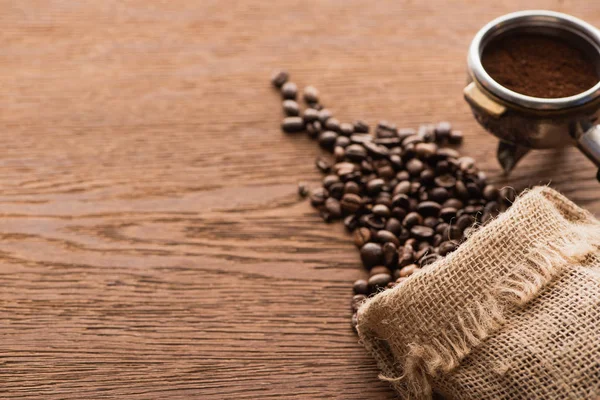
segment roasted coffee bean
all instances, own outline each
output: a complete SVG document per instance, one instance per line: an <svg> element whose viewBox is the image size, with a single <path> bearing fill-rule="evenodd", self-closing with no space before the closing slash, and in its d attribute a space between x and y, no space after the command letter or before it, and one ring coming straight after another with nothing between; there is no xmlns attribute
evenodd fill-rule
<svg viewBox="0 0 600 400"><path fill-rule="evenodd" d="M322 104L318 103L306 103L307 107L310 108L314 109L318 111L322 110L324 108Z"/></svg>
<svg viewBox="0 0 600 400"><path fill-rule="evenodd" d="M410 276L419 270L419 267L415 264L409 264L399 270L399 277L408 277Z"/></svg>
<svg viewBox="0 0 600 400"><path fill-rule="evenodd" d="M309 193L307 186L304 182L299 182L297 188L298 195L303 198L307 196Z"/></svg>
<svg viewBox="0 0 600 400"><path fill-rule="evenodd" d="M335 145L336 147L340 147L344 148L344 149L350 145L350 139L344 136L338 136L336 140Z"/></svg>
<svg viewBox="0 0 600 400"><path fill-rule="evenodd" d="M296 100L297 94L298 89L296 84L292 82L286 82L281 88L281 93L284 99L287 99Z"/></svg>
<svg viewBox="0 0 600 400"><path fill-rule="evenodd" d="M377 241L384 243L390 242L396 245L396 246L400 246L400 243L397 237L392 232L385 230L381 230L377 232L376 237Z"/></svg>
<svg viewBox="0 0 600 400"><path fill-rule="evenodd" d="M372 195L375 195L379 193L382 189L386 182L382 179L372 179L367 183L366 188L368 193Z"/></svg>
<svg viewBox="0 0 600 400"><path fill-rule="evenodd" d="M423 162L418 159L415 158L410 160L406 163L406 169L412 177L413 176L419 176L422 171L423 171L424 167L424 166Z"/></svg>
<svg viewBox="0 0 600 400"><path fill-rule="evenodd" d="M340 134L348 137L352 135L354 132L354 127L352 124L348 123L341 123L340 126Z"/></svg>
<svg viewBox="0 0 600 400"><path fill-rule="evenodd" d="M498 202L494 201L489 201L484 207L484 213L488 213L492 215L493 216L497 216L497 215L499 211L499 206Z"/></svg>
<svg viewBox="0 0 600 400"><path fill-rule="evenodd" d="M414 225L410 230L411 235L420 240L426 240L432 238L434 234L434 230L432 228L420 225Z"/></svg>
<svg viewBox="0 0 600 400"><path fill-rule="evenodd" d="M367 157L367 152L365 148L361 145L357 144L350 144L346 149L346 156L349 160L357 162L359 162L363 160Z"/></svg>
<svg viewBox="0 0 600 400"><path fill-rule="evenodd" d="M441 175L437 177L436 177L434 181L437 186L442 188L451 189L455 187L457 183L457 182L455 177L449 174L444 174L446 175Z"/></svg>
<svg viewBox="0 0 600 400"><path fill-rule="evenodd" d="M410 247L414 249L415 249L418 244L418 243L417 239L413 238L411 238L406 240L404 246L406 247Z"/></svg>
<svg viewBox="0 0 600 400"><path fill-rule="evenodd" d="M451 225L447 227L445 231L442 235L444 240L460 240L462 237L462 232L458 227L454 225Z"/></svg>
<svg viewBox="0 0 600 400"><path fill-rule="evenodd" d="M373 214L370 214L365 217L365 224L369 227L376 230L380 230L384 228L385 226L385 219L377 216Z"/></svg>
<svg viewBox="0 0 600 400"><path fill-rule="evenodd" d="M458 144L462 143L463 139L463 135L461 131L451 131L448 138L448 142L452 144Z"/></svg>
<svg viewBox="0 0 600 400"><path fill-rule="evenodd" d="M303 91L303 97L305 102L308 103L318 103L319 101L319 93L317 89L313 86L306 86Z"/></svg>
<svg viewBox="0 0 600 400"><path fill-rule="evenodd" d="M360 194L360 189L359 185L355 182L351 181L347 182L346 181L344 188L344 193L347 194L353 194L357 195Z"/></svg>
<svg viewBox="0 0 600 400"><path fill-rule="evenodd" d="M369 292L368 285L367 281L363 279L358 279L360 280L355 281L353 285L353 291L355 295L368 295Z"/></svg>
<svg viewBox="0 0 600 400"><path fill-rule="evenodd" d="M338 146L334 146L333 155L335 160L339 162L344 160L345 158L345 151L343 147Z"/></svg>
<svg viewBox="0 0 600 400"><path fill-rule="evenodd" d="M325 158L319 157L316 160L315 164L318 169L323 173L328 173L331 169L331 163L327 160Z"/></svg>
<svg viewBox="0 0 600 400"><path fill-rule="evenodd" d="M410 181L404 180L405 181L400 181L395 187L393 191L394 196L395 195L401 194L408 195L410 191L411 185Z"/></svg>
<svg viewBox="0 0 600 400"><path fill-rule="evenodd" d="M354 131L358 133L368 133L369 131L369 126L365 122L361 120L358 120L354 122Z"/></svg>
<svg viewBox="0 0 600 400"><path fill-rule="evenodd" d="M392 199L392 207L399 207L404 209L407 210L410 208L410 198L405 194L396 194Z"/></svg>
<svg viewBox="0 0 600 400"><path fill-rule="evenodd" d="M382 178L388 180L392 179L395 175L395 171L394 170L391 166L387 165L377 169L377 174Z"/></svg>
<svg viewBox="0 0 600 400"><path fill-rule="evenodd" d="M354 312L356 312L360 306L367 298L364 294L357 294L353 296L351 303L351 310Z"/></svg>
<svg viewBox="0 0 600 400"><path fill-rule="evenodd" d="M324 177L322 181L323 187L325 187L327 190L332 185L340 182L340 178L336 175L335 175L331 174L333 175L328 175Z"/></svg>
<svg viewBox="0 0 600 400"><path fill-rule="evenodd" d="M457 179L454 189L454 191L456 195L459 199L465 200L469 198L469 191L468 191L466 186L462 181L458 180Z"/></svg>
<svg viewBox="0 0 600 400"><path fill-rule="evenodd" d="M412 213L407 214L403 221L403 226L407 228L408 229L410 229L416 225L419 225L423 223L423 219L422 217L419 213L415 212L410 212Z"/></svg>
<svg viewBox="0 0 600 400"><path fill-rule="evenodd" d="M449 225L445 222L440 222L435 228L436 235L437 234L439 234L443 236L445 232Z"/></svg>
<svg viewBox="0 0 600 400"><path fill-rule="evenodd" d="M331 151L332 150L338 135L336 132L328 130L323 132L319 135L318 142L319 140L319 145L323 148Z"/></svg>
<svg viewBox="0 0 600 400"><path fill-rule="evenodd" d="M437 247L443 242L443 238L441 234L435 234L432 241L432 245L435 247Z"/></svg>
<svg viewBox="0 0 600 400"><path fill-rule="evenodd" d="M412 211L416 211L419 203L416 198L410 198L409 201L409 210ZM413 194L417 193L419 188L418 183L419 182L416 182L411 185L411 190L414 189L413 192ZM416 183L416 187L415 185Z"/></svg>
<svg viewBox="0 0 600 400"><path fill-rule="evenodd" d="M456 242L450 241L446 241L442 243L441 243L438 248L438 252L440 256L444 256L451 252L455 250L457 246Z"/></svg>
<svg viewBox="0 0 600 400"><path fill-rule="evenodd" d="M500 192L500 197L503 202L511 204L515 201L516 197L516 192L514 188L508 187L503 187Z"/></svg>
<svg viewBox="0 0 600 400"><path fill-rule="evenodd" d="M468 214L464 214L457 218L456 222L456 226L462 231L474 224L476 221L474 217Z"/></svg>
<svg viewBox="0 0 600 400"><path fill-rule="evenodd" d="M281 127L283 131L287 133L291 133L300 132L304 130L304 122L302 118L300 117L286 117L283 121Z"/></svg>
<svg viewBox="0 0 600 400"><path fill-rule="evenodd" d="M486 185L483 190L483 196L487 201L497 200L499 196L499 191L495 186L490 184L491 185Z"/></svg>
<svg viewBox="0 0 600 400"><path fill-rule="evenodd" d="M420 262L423 257L430 253L431 253L432 249L430 245L426 242L422 242L421 244L420 242L419 250L416 252L414 257L417 262Z"/></svg>
<svg viewBox="0 0 600 400"><path fill-rule="evenodd" d="M341 217L342 216L342 212L340 204L338 200L332 197L329 197L325 202L325 207L330 215L331 219L337 219Z"/></svg>
<svg viewBox="0 0 600 400"><path fill-rule="evenodd" d="M283 109L285 114L288 116L298 116L300 112L299 106L297 102L293 100L284 100L282 104Z"/></svg>
<svg viewBox="0 0 600 400"><path fill-rule="evenodd" d="M470 182L466 184L466 186L468 193L471 198L477 198L481 197L481 192L477 184Z"/></svg>
<svg viewBox="0 0 600 400"><path fill-rule="evenodd" d="M419 263L421 267L424 267L433 263L439 259L441 257L437 254L433 253L429 254L428 254L420 259Z"/></svg>
<svg viewBox="0 0 600 400"><path fill-rule="evenodd" d="M395 218L400 221L403 221L407 214L407 211L404 209L400 207L392 207L391 212L391 216Z"/></svg>
<svg viewBox="0 0 600 400"><path fill-rule="evenodd" d="M318 121L319 113L317 110L310 108L306 108L308 109L305 109L302 116L305 123L309 123Z"/></svg>
<svg viewBox="0 0 600 400"><path fill-rule="evenodd" d="M355 245L359 248L361 248L370 241L372 236L371 233L370 229L366 227L362 227L357 229L353 232L353 240Z"/></svg>
<svg viewBox="0 0 600 400"><path fill-rule="evenodd" d="M445 202L448 198L449 194L447 189L440 187L433 187L429 192L429 199L436 202L441 204Z"/></svg>
<svg viewBox="0 0 600 400"><path fill-rule="evenodd" d="M330 195L330 197L332 197L340 201L343 195L344 184L342 182L338 182L331 185L328 190Z"/></svg>
<svg viewBox="0 0 600 400"><path fill-rule="evenodd" d="M271 82L276 88L280 88L288 81L289 77L289 75L287 71L283 70L278 70L273 73L271 77Z"/></svg>
<svg viewBox="0 0 600 400"><path fill-rule="evenodd" d="M421 183L428 186L432 185L436 176L434 170L430 168L426 168L420 173L420 177L419 178Z"/></svg>
<svg viewBox="0 0 600 400"><path fill-rule="evenodd" d="M319 121L314 121L314 122L307 124L306 125L306 129L307 133L310 138L315 138L322 132L322 128L321 125Z"/></svg>
<svg viewBox="0 0 600 400"><path fill-rule="evenodd" d="M405 170L401 171L399 171L396 175L396 180L397 178L399 182L406 181L410 179L410 174Z"/></svg>
<svg viewBox="0 0 600 400"><path fill-rule="evenodd" d="M331 222L333 219L327 208L323 207L322 206L319 210L319 214L323 221L327 223Z"/></svg>
<svg viewBox="0 0 600 400"><path fill-rule="evenodd" d="M328 197L328 193L326 189L322 188L318 188L314 190L313 190L310 196L311 206L312 204L315 208L316 207L323 205Z"/></svg>
<svg viewBox="0 0 600 400"><path fill-rule="evenodd" d="M402 225L399 219L398 219L394 217L393 218L389 218L386 223L385 228L386 230L391 232L396 235L400 234L402 230Z"/></svg>
<svg viewBox="0 0 600 400"><path fill-rule="evenodd" d="M380 120L378 123L377 128L394 132L397 132L397 126L394 124L385 120Z"/></svg>
<svg viewBox="0 0 600 400"><path fill-rule="evenodd" d="M407 229L403 228L402 229L401 231L398 235L398 239L399 239L401 243L403 243L410 238L410 233Z"/></svg>
<svg viewBox="0 0 600 400"><path fill-rule="evenodd" d="M368 242L361 248L360 253L363 264L367 269L369 269L375 266L383 264L383 253L381 245L376 243Z"/></svg>
<svg viewBox="0 0 600 400"><path fill-rule="evenodd" d="M332 116L332 114L330 110L326 109L323 109L319 111L319 120L322 125L326 125L325 124L329 118L330 119Z"/></svg>
<svg viewBox="0 0 600 400"><path fill-rule="evenodd" d="M439 213L440 218L446 222L449 222L456 218L457 214L457 210L454 208L448 207L440 209L440 215Z"/></svg>
<svg viewBox="0 0 600 400"><path fill-rule="evenodd" d="M369 155L375 159L383 158L389 156L389 150L384 146L371 142L364 142L363 145L367 151Z"/></svg>
<svg viewBox="0 0 600 400"><path fill-rule="evenodd" d="M339 132L340 128L340 122L336 118L330 117L325 123L325 128L328 130L332 131Z"/></svg>
<svg viewBox="0 0 600 400"><path fill-rule="evenodd" d="M451 172L450 164L445 160L441 160L439 161L438 161L435 167L435 171L437 175L443 175Z"/></svg>
<svg viewBox="0 0 600 400"><path fill-rule="evenodd" d="M400 267L403 267L410 264L414 262L414 257L415 253L413 248L409 245L404 244L406 245L399 252L399 261L398 263Z"/></svg>
<svg viewBox="0 0 600 400"><path fill-rule="evenodd" d="M424 201L420 203L419 203L417 207L417 212L423 216L425 217L430 216L432 216L437 217L441 209L441 205L440 204L433 201Z"/></svg>
<svg viewBox="0 0 600 400"><path fill-rule="evenodd" d="M436 141L441 142L448 140L449 137L451 132L451 124L448 122L439 122L435 128Z"/></svg>
<svg viewBox="0 0 600 400"><path fill-rule="evenodd" d="M494 217L493 216L491 213L485 212L484 212L481 217L481 223L483 224L485 224Z"/></svg>
<svg viewBox="0 0 600 400"><path fill-rule="evenodd" d="M458 159L459 167L463 172L471 170L474 166L475 164L475 160L471 157L463 156Z"/></svg>
<svg viewBox="0 0 600 400"><path fill-rule="evenodd" d="M386 287L392 280L391 274L387 274L383 273L371 276L368 281L369 287L371 292L372 291L373 292Z"/></svg>
<svg viewBox="0 0 600 400"><path fill-rule="evenodd" d="M390 211L388 207L382 204L378 204L374 206L372 210L373 214L379 217L384 218L388 218L390 215Z"/></svg>
<svg viewBox="0 0 600 400"><path fill-rule="evenodd" d="M342 210L346 213L356 213L360 209L362 205L362 201L361 197L356 194L351 193L347 193L343 195L340 203Z"/></svg>
<svg viewBox="0 0 600 400"><path fill-rule="evenodd" d="M392 269L397 267L399 257L398 252L398 245L392 242L387 242L382 245L383 257L384 265Z"/></svg>
<svg viewBox="0 0 600 400"><path fill-rule="evenodd" d="M419 143L415 145L415 151L418 157L426 159L433 157L436 153L438 149L437 145L434 143Z"/></svg>
<svg viewBox="0 0 600 400"><path fill-rule="evenodd" d="M442 204L443 209L444 208L449 207L459 210L463 208L464 204L463 202L455 198L451 198L447 200Z"/></svg>
<svg viewBox="0 0 600 400"><path fill-rule="evenodd" d="M430 124L425 124L420 126L417 132L417 136L421 137L424 142L433 142L435 139L435 126Z"/></svg>
<svg viewBox="0 0 600 400"><path fill-rule="evenodd" d="M423 225L431 228L435 228L438 224L439 223L439 219L436 217L431 216L426 218L425 218L423 222Z"/></svg>
<svg viewBox="0 0 600 400"><path fill-rule="evenodd" d="M369 272L369 276L372 276L383 273L391 275L392 273L386 266L382 265L383 266L376 266L372 268Z"/></svg>
<svg viewBox="0 0 600 400"><path fill-rule="evenodd" d="M397 136L402 140L406 139L408 137L412 136L416 136L417 133L415 129L411 128L399 128L398 131Z"/></svg>
<svg viewBox="0 0 600 400"><path fill-rule="evenodd" d="M354 231L358 226L358 219L356 215L352 214L345 217L343 222L346 229L350 232Z"/></svg>

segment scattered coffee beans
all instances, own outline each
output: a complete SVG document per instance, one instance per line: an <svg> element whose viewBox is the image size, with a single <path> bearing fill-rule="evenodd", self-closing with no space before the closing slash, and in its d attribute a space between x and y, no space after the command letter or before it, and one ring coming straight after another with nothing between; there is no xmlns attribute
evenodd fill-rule
<svg viewBox="0 0 600 400"><path fill-rule="evenodd" d="M353 241L360 250L360 257L365 268L370 271L369 280L357 280L353 285L354 296L351 307L354 313L367 297L403 282L421 268L454 251L470 232L505 210L515 200L515 191L509 188L499 189L487 182L485 174L478 170L473 159L469 157L461 157L457 151L443 145L461 143L463 135L447 122L441 122L436 125L422 125L419 129L399 128L390 122L382 121L377 124L374 136L369 135L369 126L363 121L348 123L335 119L330 111L319 106L319 93L312 85L303 90L303 97L308 106L301 117L290 115L296 111L289 101L296 98L297 86L290 81L278 86L274 77L273 84L281 88L286 116L281 127L286 132L306 131L311 138L317 138L320 146L333 154L332 161L318 157L316 166L325 176L321 187L310 192L310 201L326 222L343 219L345 227L352 232Z"/></svg>

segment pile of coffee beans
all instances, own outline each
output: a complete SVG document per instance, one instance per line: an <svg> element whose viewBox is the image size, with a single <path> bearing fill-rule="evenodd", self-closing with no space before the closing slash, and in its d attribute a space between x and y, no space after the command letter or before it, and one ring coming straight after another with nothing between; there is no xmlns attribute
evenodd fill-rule
<svg viewBox="0 0 600 400"><path fill-rule="evenodd" d="M290 134L305 132L317 141L322 148L332 153L331 158L317 158L316 167L325 175L320 188L310 191L309 200L326 222L343 219L344 226L351 232L364 266L369 272L369 279L354 282L351 306L353 313L353 326L356 326L356 312L361 303L369 296L401 283L421 268L454 251L468 234L503 211L514 201L515 193L511 188L499 189L487 182L486 175L477 168L472 158L462 156L451 146L461 144L463 137L461 132L453 130L449 122L421 125L418 129L400 128L388 121L379 121L371 136L369 125L363 121L341 122L321 104L318 90L310 85L303 90L304 111L297 101L298 89L284 70L273 74L272 83L282 92L284 116L282 130ZM299 195L309 195L305 184L299 186Z"/></svg>

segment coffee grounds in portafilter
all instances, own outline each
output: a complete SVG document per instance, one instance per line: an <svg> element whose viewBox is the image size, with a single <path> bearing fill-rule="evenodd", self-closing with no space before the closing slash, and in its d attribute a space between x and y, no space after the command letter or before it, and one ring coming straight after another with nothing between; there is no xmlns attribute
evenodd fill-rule
<svg viewBox="0 0 600 400"><path fill-rule="evenodd" d="M488 183L485 174L477 169L473 158L460 156L456 150L444 145L462 143L462 134L445 121L435 125L422 125L418 129L400 128L386 121L378 122L373 136L369 134L370 128L365 122L358 120L352 123L342 122L334 118L332 112L322 106L317 89L311 86L302 91L306 107L302 113L296 99L298 86L288 81L289 75L285 72L277 72L271 83L282 91L284 119L281 130L290 134L305 132L323 148L332 153L330 158L318 157L315 166L325 175L321 186L310 193L310 201L326 222L342 219L360 253L363 265L369 272L369 278L356 281L353 286L354 296L351 302L352 326L356 328L356 312L361 303L369 296L403 282L421 268L454 251L469 233L507 208L515 198L514 190L507 188L500 190ZM297 189L301 197L306 196L306 185L302 182Z"/></svg>
<svg viewBox="0 0 600 400"><path fill-rule="evenodd" d="M531 34L509 35L494 40L485 47L482 56L482 64L487 73L499 84L518 93L530 96L544 98L556 98L572 96L583 92L594 86L599 80L598 72L592 60L581 50L558 38Z"/></svg>

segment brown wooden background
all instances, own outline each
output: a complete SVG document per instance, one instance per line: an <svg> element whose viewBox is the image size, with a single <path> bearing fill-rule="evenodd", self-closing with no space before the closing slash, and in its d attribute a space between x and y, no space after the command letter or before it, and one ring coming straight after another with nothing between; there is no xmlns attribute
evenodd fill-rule
<svg viewBox="0 0 600 400"><path fill-rule="evenodd" d="M510 179L502 179L494 159L495 142L476 125L462 99L467 44L478 28L493 17L523 8L545 8L572 13L600 26L600 7L593 1L310 1L137 0L133 1L1 0L0 15L0 393L2 398L89 399L95 398L244 399L293 398L386 399L394 396L385 384L378 382L376 369L349 328L350 283L364 275L351 242L339 225L324 225L305 201L298 200L295 186L300 179L316 184L320 177L313 164L318 148L306 136L285 136L279 131L280 101L267 82L273 68L286 67L299 85L314 84L322 91L324 101L340 119L392 120L402 127L446 119L468 135L463 151L475 157L496 183L521 187L549 181L583 207L600 214L599 188L591 164L574 150L531 154Z"/></svg>

